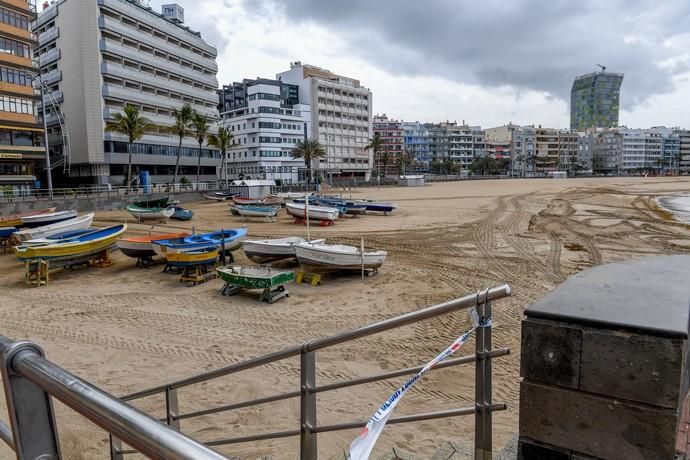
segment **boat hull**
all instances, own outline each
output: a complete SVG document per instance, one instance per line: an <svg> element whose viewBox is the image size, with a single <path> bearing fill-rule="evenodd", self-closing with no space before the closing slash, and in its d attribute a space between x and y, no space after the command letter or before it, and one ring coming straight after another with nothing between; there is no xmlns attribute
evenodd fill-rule
<svg viewBox="0 0 690 460"><path fill-rule="evenodd" d="M334 252L305 244L296 246L295 249L297 259L302 266L315 272L324 271L353 270L360 270L363 268L367 270L377 269L382 266L386 259L387 253L383 251L369 252L365 252L363 256L360 252L346 253Z"/></svg>
<svg viewBox="0 0 690 460"><path fill-rule="evenodd" d="M27 229L14 233L14 237L21 241L26 241L43 238L47 238L59 234L88 229L91 226L94 216L93 212L73 219L64 220L54 224Z"/></svg>
<svg viewBox="0 0 690 460"><path fill-rule="evenodd" d="M168 254L167 259L168 265L175 267L187 267L205 265L211 265L216 263L218 256L218 249L215 248L208 251L192 251L172 253Z"/></svg>
<svg viewBox="0 0 690 460"><path fill-rule="evenodd" d="M339 209L319 206L309 206L307 211L309 219L316 220L334 221L337 220L340 213ZM305 214L305 204L293 203L286 203L286 209L289 215L299 218L304 218Z"/></svg>
<svg viewBox="0 0 690 460"><path fill-rule="evenodd" d="M165 208L169 203L169 197L165 197L158 199L152 200L138 201L131 203L135 206L141 208Z"/></svg>
<svg viewBox="0 0 690 460"><path fill-rule="evenodd" d="M261 264L287 260L293 259L296 260L295 249L295 245L307 242L303 238L297 237L284 238L261 240L245 240L242 245L245 255L251 260L257 263ZM312 240L313 243L323 243L324 240Z"/></svg>
<svg viewBox="0 0 690 460"><path fill-rule="evenodd" d="M240 215L244 217L275 217L278 212L278 207L246 206L248 205L236 205L235 208Z"/></svg>
<svg viewBox="0 0 690 460"><path fill-rule="evenodd" d="M19 227L23 225L21 218L43 214L54 213L57 208L53 207L52 208L42 209L44 210L26 212L26 213L12 215L8 216L0 217L0 228L9 227Z"/></svg>
<svg viewBox="0 0 690 460"><path fill-rule="evenodd" d="M176 233L174 234L168 234L150 235L142 237L138 237L124 238L117 241L117 245L121 252L125 255L132 258L139 258L152 257L156 255L156 253L153 248L153 240L162 239L183 238L190 235L187 233Z"/></svg>
<svg viewBox="0 0 690 460"><path fill-rule="evenodd" d="M0 227L0 238L7 238L17 231L17 227Z"/></svg>
<svg viewBox="0 0 690 460"><path fill-rule="evenodd" d="M161 239L152 242L153 250L159 255L167 258L168 254L189 251L197 251L212 247L221 248L221 232L213 232L213 233L190 236L184 238L170 239ZM237 229L226 229L223 233L223 239L226 253L241 247L241 243L239 239L245 236L247 232L246 228L241 228Z"/></svg>
<svg viewBox="0 0 690 460"><path fill-rule="evenodd" d="M74 209L69 211L65 211L50 213L28 216L21 217L21 221L25 227L33 228L52 225L60 222L76 218L78 213Z"/></svg>
<svg viewBox="0 0 690 460"><path fill-rule="evenodd" d="M65 262L90 256L94 256L99 254L106 250L116 249L115 241L126 231L126 225L120 225L101 230L98 234L104 234L102 236L84 241L79 240L60 243L24 247L20 246L15 247L14 250L19 260L23 261L32 260L45 260Z"/></svg>
<svg viewBox="0 0 690 460"><path fill-rule="evenodd" d="M141 208L129 206L126 209L131 215L141 221L156 220L163 220L167 221L174 214L174 210L169 208L161 209L163 208Z"/></svg>
<svg viewBox="0 0 690 460"><path fill-rule="evenodd" d="M229 284L247 289L271 289L279 286L295 280L294 272L285 270L277 270L268 268L250 267L222 267L217 269L218 274L221 279Z"/></svg>

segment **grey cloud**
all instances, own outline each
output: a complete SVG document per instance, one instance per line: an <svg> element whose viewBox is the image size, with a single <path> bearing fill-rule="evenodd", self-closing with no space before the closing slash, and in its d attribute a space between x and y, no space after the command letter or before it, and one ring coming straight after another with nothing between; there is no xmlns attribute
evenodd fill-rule
<svg viewBox="0 0 690 460"><path fill-rule="evenodd" d="M685 31L690 17L690 3L684 0L653 1L649 0L576 0L483 0L476 2L453 0L404 1L398 0L244 0L243 7L257 15L280 12L295 22L313 22L327 27L346 41L352 53L392 73L410 75L440 76L450 80L481 85L489 88L509 85L519 91L537 90L567 101L574 76L595 70L597 62L606 65L610 71L626 73L621 96L623 106L630 109L652 95L673 90L672 76L683 70L684 66L660 68L658 62L673 56L660 44L668 37ZM624 37L636 38L625 42Z"/></svg>

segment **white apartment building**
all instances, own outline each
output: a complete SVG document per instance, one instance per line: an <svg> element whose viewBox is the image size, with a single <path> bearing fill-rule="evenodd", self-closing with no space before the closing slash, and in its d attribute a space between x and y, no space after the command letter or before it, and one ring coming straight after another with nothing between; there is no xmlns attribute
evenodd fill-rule
<svg viewBox="0 0 690 460"><path fill-rule="evenodd" d="M623 128L619 130L622 135L622 143L621 166L621 170L646 169L657 169L662 166L663 158L663 143L662 134L655 129L633 129Z"/></svg>
<svg viewBox="0 0 690 460"><path fill-rule="evenodd" d="M306 167L304 160L292 158L292 151L299 142L311 135L311 113L309 105L298 103L298 88L293 85L288 85L277 80L257 79L225 86L218 92L220 100L222 123L233 135L233 143L228 152L227 172L230 179L270 179L285 184L296 183L304 179Z"/></svg>
<svg viewBox="0 0 690 460"><path fill-rule="evenodd" d="M370 179L373 163L373 153L365 149L369 139L373 136L372 111L372 94L370 90L362 86L358 80L338 75L321 68L296 62L291 64L290 70L276 75L282 82L299 86L299 102L311 106L311 137L318 139L327 151L327 156L315 162L314 168L334 177L362 177L366 180Z"/></svg>
<svg viewBox="0 0 690 460"><path fill-rule="evenodd" d="M46 112L49 125L51 150L59 154L64 150L68 139L70 166L66 181L101 184L123 184L128 158L127 137L103 131L105 124L128 103L134 105L156 126L133 146L133 170L148 170L154 183L171 182L178 150L178 138L165 129L173 124L172 111L189 102L195 110L213 119L211 125L214 132L218 116L216 48L203 40L201 36L184 25L184 11L177 5L163 5L163 14L157 13L136 0L64 0L55 2L40 13L34 25L38 38L35 56L39 61L43 81L49 86L64 115L65 136L61 136L58 114L49 106ZM200 147L193 137L184 138L180 161L181 175L194 180ZM216 180L220 163L218 151L204 146L201 152L202 180Z"/></svg>

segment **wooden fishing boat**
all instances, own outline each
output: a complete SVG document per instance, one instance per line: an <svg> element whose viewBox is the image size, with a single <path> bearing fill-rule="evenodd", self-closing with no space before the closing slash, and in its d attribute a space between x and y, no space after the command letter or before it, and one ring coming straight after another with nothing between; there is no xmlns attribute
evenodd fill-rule
<svg viewBox="0 0 690 460"><path fill-rule="evenodd" d="M313 220L334 221L338 219L340 212L338 208L308 205L308 217ZM285 207L288 213L293 216L299 218L305 218L305 204L301 203L286 203Z"/></svg>
<svg viewBox="0 0 690 460"><path fill-rule="evenodd" d="M30 228L50 225L77 217L78 213L76 210L68 210L66 211L60 211L21 217L22 224Z"/></svg>
<svg viewBox="0 0 690 460"><path fill-rule="evenodd" d="M350 204L362 204L366 206L366 211L381 212L387 214L397 209L397 205L395 203L387 202L378 202L371 200L356 200L352 201L348 200L347 203Z"/></svg>
<svg viewBox="0 0 690 460"><path fill-rule="evenodd" d="M42 245L19 245L14 248L15 253L19 260L23 261L38 260L48 260L53 261L68 262L72 260L80 260L88 256L96 256L111 248L116 248L115 241L125 232L127 228L126 224L122 224L86 233L68 240L55 243L49 243Z"/></svg>
<svg viewBox="0 0 690 460"><path fill-rule="evenodd" d="M96 228L92 227L87 229L76 230L60 233L48 237L22 241L20 244L24 246L37 246L49 244L55 244L64 243L76 240L79 237L101 230L101 228Z"/></svg>
<svg viewBox="0 0 690 460"><path fill-rule="evenodd" d="M270 196L275 196L281 198L283 202L294 201L292 200L299 199L304 199L306 193L300 192L280 192L273 194ZM307 193L306 195L310 196L312 195L311 193Z"/></svg>
<svg viewBox="0 0 690 460"><path fill-rule="evenodd" d="M142 208L166 208L169 204L169 197L164 197L157 199L140 201L136 201L132 203L135 207Z"/></svg>
<svg viewBox="0 0 690 460"><path fill-rule="evenodd" d="M191 210L178 206L171 206L174 211L171 218L177 220L186 221L191 220L194 214Z"/></svg>
<svg viewBox="0 0 690 460"><path fill-rule="evenodd" d="M129 213L140 221L150 220L167 221L174 213L174 208L141 208L134 205L130 205L125 208Z"/></svg>
<svg viewBox="0 0 690 460"><path fill-rule="evenodd" d="M289 295L287 290L284 285L295 280L295 275L293 271L277 270L270 267L251 267L227 266L216 269L218 274L225 284L221 291L222 295L233 295L248 289L262 289L260 301L266 301L272 304L276 301Z"/></svg>
<svg viewBox="0 0 690 460"><path fill-rule="evenodd" d="M185 237L156 240L152 242L153 250L160 256L166 257L171 253L195 250L202 248L207 248L212 246L218 248L222 245L226 245L226 252L231 250L236 245L235 242L247 234L247 228L238 228L234 229L227 229L215 232L195 235Z"/></svg>
<svg viewBox="0 0 690 460"><path fill-rule="evenodd" d="M240 205L257 205L261 204L261 199L257 198L253 198L237 195L232 197L232 200L235 204Z"/></svg>
<svg viewBox="0 0 690 460"><path fill-rule="evenodd" d="M295 246L296 257L301 265L310 270L315 271L352 270L376 270L384 263L387 255L387 251L379 251L363 252L358 248L354 246L342 245L331 245L323 243L301 243Z"/></svg>
<svg viewBox="0 0 690 460"><path fill-rule="evenodd" d="M281 260L296 259L295 248L297 244L306 243L305 239L298 237L288 237L284 238L259 240L245 240L242 245L245 255L251 260L260 264L275 262ZM323 243L325 240L312 240L311 243Z"/></svg>
<svg viewBox="0 0 690 460"><path fill-rule="evenodd" d="M267 206L281 206L284 202L283 198L277 195L273 194L266 196L262 201L261 199L261 204Z"/></svg>
<svg viewBox="0 0 690 460"><path fill-rule="evenodd" d="M267 206L245 205L235 205L234 207L238 214L245 217L255 217L272 218L276 216L280 208L276 206Z"/></svg>
<svg viewBox="0 0 690 460"><path fill-rule="evenodd" d="M349 202L339 199L322 197L317 200L318 204L324 206L328 206L335 207L339 208L343 210L345 214L356 215L361 215L365 214L367 209L367 205L363 203Z"/></svg>
<svg viewBox="0 0 690 460"><path fill-rule="evenodd" d="M213 192L215 193L206 194L202 195L207 199L217 201L224 201L229 200L234 196L239 195L239 193L233 192Z"/></svg>
<svg viewBox="0 0 690 460"><path fill-rule="evenodd" d="M75 231L88 229L91 225L94 217L94 213L89 213L84 215L76 217L72 219L65 220L49 225L31 228L15 232L13 237L20 241L25 241L46 238L51 236Z"/></svg>
<svg viewBox="0 0 690 460"><path fill-rule="evenodd" d="M53 207L41 210L40 210L0 217L0 228L9 227L19 227L23 226L21 218L26 217L43 214L54 213L57 208Z"/></svg>
<svg viewBox="0 0 690 460"><path fill-rule="evenodd" d="M8 238L14 233L17 231L17 227L0 227L0 238Z"/></svg>
<svg viewBox="0 0 690 460"><path fill-rule="evenodd" d="M180 268L215 264L217 260L219 252L219 248L215 246L210 246L212 247L201 248L194 250L169 253L166 257L168 265L172 267L176 267Z"/></svg>
<svg viewBox="0 0 690 460"><path fill-rule="evenodd" d="M138 259L143 258L152 257L156 255L156 252L154 251L152 242L156 240L167 239L183 238L190 235L187 233L172 233L168 234L159 234L135 237L120 238L117 242L117 246L123 254L129 257Z"/></svg>

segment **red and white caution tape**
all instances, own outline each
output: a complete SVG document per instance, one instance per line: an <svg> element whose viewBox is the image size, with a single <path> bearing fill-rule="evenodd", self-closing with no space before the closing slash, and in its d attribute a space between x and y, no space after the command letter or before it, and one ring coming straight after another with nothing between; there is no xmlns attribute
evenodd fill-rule
<svg viewBox="0 0 690 460"><path fill-rule="evenodd" d="M407 381L390 396L386 402L376 411L362 431L360 435L351 443L348 458L350 460L367 460L377 440L384 428L395 407L405 393L427 372L450 356L467 342L470 338L472 333L479 327L485 327L491 324L490 319L480 324L476 309L469 312L473 322L473 327L469 330L460 336L448 347L427 364L416 374Z"/></svg>

